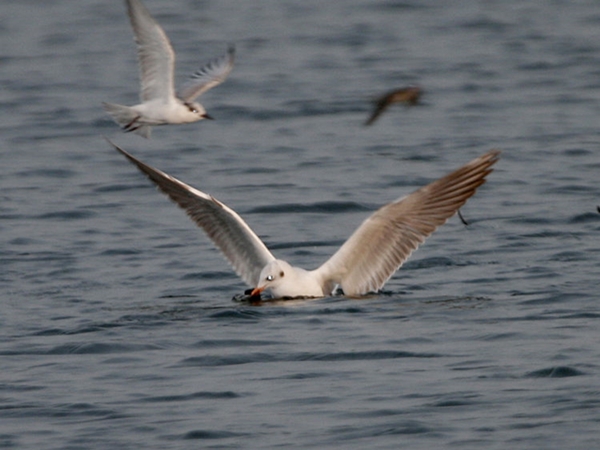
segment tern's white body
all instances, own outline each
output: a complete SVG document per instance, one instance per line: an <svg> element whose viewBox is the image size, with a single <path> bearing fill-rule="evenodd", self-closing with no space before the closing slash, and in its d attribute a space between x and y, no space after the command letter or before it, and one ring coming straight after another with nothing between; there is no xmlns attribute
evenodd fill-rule
<svg viewBox="0 0 600 450"><path fill-rule="evenodd" d="M252 295L258 295L267 289L274 298L297 297L321 297L331 295L338 286L347 296L358 296L378 291L419 245L439 226L446 222L475 192L492 170L491 166L497 161L499 152L491 151L477 158L451 173L408 195L381 207L365 220L331 258L315 270L309 271L295 267L285 261L276 259L260 239L237 213L213 197L188 185L165 173L145 164L123 150L114 146L191 217L221 251L244 281L253 288Z"/></svg>
<svg viewBox="0 0 600 450"><path fill-rule="evenodd" d="M104 108L125 131L133 131L145 137L150 137L151 126L170 124L184 124L210 118L202 105L193 100L201 94L224 81L232 69L234 61L234 48L230 48L227 54L213 60L193 74L191 78L176 95L173 82L174 74L175 55L168 38L161 27L152 17L140 0L126 0L128 12L138 49L141 83L141 103L133 106L127 106L111 103L103 103Z"/></svg>
<svg viewBox="0 0 600 450"><path fill-rule="evenodd" d="M178 98L173 98L166 102L161 99L156 99L129 107L140 116L137 122L151 125L176 124L191 123L200 120L206 113L202 105L195 102L191 104L186 104Z"/></svg>

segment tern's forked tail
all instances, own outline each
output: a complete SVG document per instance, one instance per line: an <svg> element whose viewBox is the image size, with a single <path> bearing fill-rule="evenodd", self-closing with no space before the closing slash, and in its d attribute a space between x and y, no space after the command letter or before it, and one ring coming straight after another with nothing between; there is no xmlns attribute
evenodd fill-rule
<svg viewBox="0 0 600 450"><path fill-rule="evenodd" d="M134 132L146 138L149 138L151 133L151 128L149 125L139 122L141 117L139 113L132 108L122 105L112 103L102 102L103 107L122 128L127 132Z"/></svg>

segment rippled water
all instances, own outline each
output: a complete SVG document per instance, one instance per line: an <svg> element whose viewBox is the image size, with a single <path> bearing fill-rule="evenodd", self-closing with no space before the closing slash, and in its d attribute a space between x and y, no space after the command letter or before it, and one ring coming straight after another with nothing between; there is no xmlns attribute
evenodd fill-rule
<svg viewBox="0 0 600 450"><path fill-rule="evenodd" d="M0 448L64 449L111 448L335 448L588 449L597 446L600 417L599 337L600 185L600 5L594 1L415 1L145 1L177 48L179 80L235 42L238 62L228 81L201 98L215 122L155 129L151 140L121 133L99 107L102 100L130 104L137 100L137 70L131 32L121 2L40 1L5 2L0 20L1 55L0 250ZM495 147L503 150L502 158L488 182L463 209L469 226L454 218L420 248L380 294L361 299L335 298L254 306L231 301L246 288L198 229L103 140L106 135L136 156L221 199L245 217L276 255L308 269L320 265L371 211ZM363 127L373 96L409 84L419 84L425 91L422 107L392 106L372 127Z"/></svg>

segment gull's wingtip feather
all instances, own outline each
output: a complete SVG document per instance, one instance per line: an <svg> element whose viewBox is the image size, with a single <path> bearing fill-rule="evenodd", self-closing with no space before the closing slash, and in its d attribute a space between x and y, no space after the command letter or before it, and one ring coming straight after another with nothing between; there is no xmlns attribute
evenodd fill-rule
<svg viewBox="0 0 600 450"><path fill-rule="evenodd" d="M502 152L500 149L491 149L491 150L484 154L483 156L485 157L487 156L490 160L497 161L499 158Z"/></svg>
<svg viewBox="0 0 600 450"><path fill-rule="evenodd" d="M123 149L116 144L109 138L107 136L103 136L103 137L107 142L110 145L117 151L124 155L126 157L131 160L136 160L133 156Z"/></svg>

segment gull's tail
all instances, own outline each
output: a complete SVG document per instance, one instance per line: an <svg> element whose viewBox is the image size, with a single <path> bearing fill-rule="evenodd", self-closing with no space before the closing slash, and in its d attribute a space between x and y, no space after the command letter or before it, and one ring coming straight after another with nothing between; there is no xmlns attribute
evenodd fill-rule
<svg viewBox="0 0 600 450"><path fill-rule="evenodd" d="M118 104L103 102L103 107L122 128L127 132L134 132L146 138L149 138L151 133L151 128L150 126L139 121L141 117L139 113L132 108Z"/></svg>

